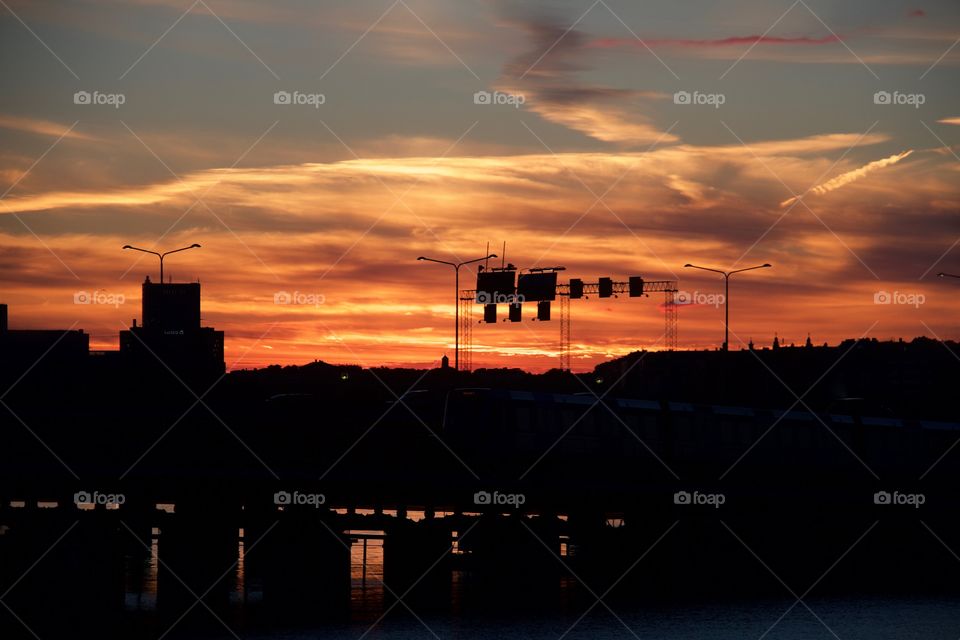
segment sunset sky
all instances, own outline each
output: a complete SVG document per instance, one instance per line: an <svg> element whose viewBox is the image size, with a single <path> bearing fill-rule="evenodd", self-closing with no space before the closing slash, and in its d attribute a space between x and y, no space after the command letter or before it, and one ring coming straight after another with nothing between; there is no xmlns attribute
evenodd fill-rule
<svg viewBox="0 0 960 640"><path fill-rule="evenodd" d="M117 333L140 315L140 282L158 272L155 258L120 248L126 244L164 251L198 242L203 248L168 257L165 272L177 281L202 281L204 324L226 331L227 368L328 361L429 367L453 348L453 272L415 259L419 254L452 261L477 258L489 248L521 268L564 265L568 277L673 279L693 302L679 310L679 346L684 349L716 348L723 340L723 310L704 297L723 292L722 277L682 268L688 262L727 270L769 262L775 267L732 277L731 329L740 340L824 343L859 337L960 339L960 280L938 279L938 271L960 273L960 5L954 1L758 0L659 2L599 1L369 0L267 2L214 0L1 2L0 15L0 301L10 305L10 328L84 328L96 349L118 349ZM663 345L663 297L572 301L573 369L584 370L607 358ZM557 367L559 321L474 326L474 366ZM274 304L277 292L299 293L308 304ZM79 291L96 292L102 304L74 304ZM276 92L288 92L295 104L275 103ZM480 90L497 96L488 104L474 100ZM462 288L472 288L472 273L464 268Z"/></svg>

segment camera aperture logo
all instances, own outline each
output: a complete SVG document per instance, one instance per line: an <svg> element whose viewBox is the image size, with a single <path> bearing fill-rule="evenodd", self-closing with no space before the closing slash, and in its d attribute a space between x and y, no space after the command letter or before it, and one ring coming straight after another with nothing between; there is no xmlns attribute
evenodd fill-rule
<svg viewBox="0 0 960 640"><path fill-rule="evenodd" d="M674 302L678 305L709 305L718 308L724 304L725 300L724 294L716 293L705 293L697 291L690 292L686 291L678 291L675 295Z"/></svg>
<svg viewBox="0 0 960 640"><path fill-rule="evenodd" d="M913 306L917 308L925 303L925 295L920 293L909 293L897 291L890 292L886 291L876 291L873 297L874 304L883 305L902 305Z"/></svg>
<svg viewBox="0 0 960 640"><path fill-rule="evenodd" d="M281 305L307 305L318 306L325 303L325 295L317 293L308 293L297 291L290 292L286 291L279 291L274 293L274 304Z"/></svg>
<svg viewBox="0 0 960 640"><path fill-rule="evenodd" d="M119 109L126 101L125 93L104 93L96 90L91 92L83 90L73 93L73 103L77 105L113 106L115 109Z"/></svg>
<svg viewBox="0 0 960 640"><path fill-rule="evenodd" d="M699 91L687 92L689 91L679 91L673 94L673 102L677 105L713 106L715 109L719 109L726 101L725 94L719 93L703 93Z"/></svg>
<svg viewBox="0 0 960 640"><path fill-rule="evenodd" d="M115 294L100 290L92 292L82 290L74 292L73 299L74 304L85 305L95 304L100 305L111 305L116 308L125 303L125 296L122 294Z"/></svg>
<svg viewBox="0 0 960 640"><path fill-rule="evenodd" d="M673 501L675 505L711 506L717 508L726 503L726 496L722 493L705 493L698 491L689 492L687 491L678 491L673 494Z"/></svg>
<svg viewBox="0 0 960 640"><path fill-rule="evenodd" d="M479 491L474 494L474 504L481 506L508 506L517 508L525 503L526 499L524 494L516 493L502 493L498 491L489 492L485 491Z"/></svg>
<svg viewBox="0 0 960 640"><path fill-rule="evenodd" d="M899 491L887 492L889 491L879 491L873 494L873 501L875 505L911 506L914 508L918 508L926 502L925 494L919 493L903 493Z"/></svg>
<svg viewBox="0 0 960 640"><path fill-rule="evenodd" d="M527 101L523 94L515 94L497 91L491 92L482 90L473 93L473 102L477 105L508 105L518 109L522 105Z"/></svg>
<svg viewBox="0 0 960 640"><path fill-rule="evenodd" d="M298 491L289 492L287 491L279 491L274 494L273 500L275 505L280 506L311 506L315 508L320 508L326 501L325 495L317 493L305 493Z"/></svg>
<svg viewBox="0 0 960 640"><path fill-rule="evenodd" d="M302 105L311 106L317 109L326 102L325 94L319 93L309 93L301 92L296 90L291 92L282 90L274 92L273 99L274 104L279 105Z"/></svg>
<svg viewBox="0 0 960 640"><path fill-rule="evenodd" d="M917 93L902 93L898 91L889 92L887 91L879 91L874 94L873 101L875 105L911 106L918 110L926 101L925 94Z"/></svg>
<svg viewBox="0 0 960 640"><path fill-rule="evenodd" d="M125 494L119 493L104 493L97 491L90 492L86 491L79 491L74 494L73 500L76 506L91 505L92 507L101 506L105 506L109 507L114 505L118 507L126 502Z"/></svg>

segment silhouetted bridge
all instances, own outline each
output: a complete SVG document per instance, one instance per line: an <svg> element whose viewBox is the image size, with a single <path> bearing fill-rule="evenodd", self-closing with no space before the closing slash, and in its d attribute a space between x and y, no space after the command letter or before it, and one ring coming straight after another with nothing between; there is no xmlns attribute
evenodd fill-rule
<svg viewBox="0 0 960 640"><path fill-rule="evenodd" d="M956 583L929 570L944 554L928 531L957 540L957 462L950 452L960 433L956 424L607 398L482 389L413 392L385 406L378 403L331 404L329 399L307 395L282 396L260 406L218 404L215 412L197 406L175 423L161 407L130 427L122 410L109 419L73 406L69 411L81 429L49 429L56 407L22 418L31 429L8 429L3 455L0 519L0 581L20 605L66 598L65 609L113 610L122 605L124 563L145 556L159 540L158 606L176 616L200 597L214 610L227 606L224 570L236 564L238 543L246 545L246 572L262 583L264 609L302 613L305 607L343 613L349 593L351 547L367 533L384 541L384 580L396 597L406 593L434 604L448 602L451 570L467 571L501 599L514 592L552 594L560 576L580 578L597 591L616 583L618 594L688 594L770 589L770 576L748 551L774 564L784 580L808 585L858 537L870 532L830 583L835 587L895 587L921 580L932 590ZM625 580L622 574L654 543L658 550ZM48 559L17 580L35 559L50 548Z"/></svg>

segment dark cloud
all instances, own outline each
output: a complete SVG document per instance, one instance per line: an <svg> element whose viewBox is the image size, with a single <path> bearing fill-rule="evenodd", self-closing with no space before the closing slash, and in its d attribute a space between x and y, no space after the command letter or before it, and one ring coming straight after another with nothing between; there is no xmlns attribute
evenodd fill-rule
<svg viewBox="0 0 960 640"><path fill-rule="evenodd" d="M522 93L527 99L526 107L547 120L581 132L591 137L608 142L636 144L661 139L662 143L675 140L675 136L665 135L653 125L645 111L645 101L663 97L656 93L627 88L619 88L585 82L581 78L581 73L591 70L588 35L572 26L576 19L572 17L563 17L541 7L522 6L515 3L500 2L499 6L507 22L524 31L530 43L530 48L503 64L501 77L494 86L508 91Z"/></svg>

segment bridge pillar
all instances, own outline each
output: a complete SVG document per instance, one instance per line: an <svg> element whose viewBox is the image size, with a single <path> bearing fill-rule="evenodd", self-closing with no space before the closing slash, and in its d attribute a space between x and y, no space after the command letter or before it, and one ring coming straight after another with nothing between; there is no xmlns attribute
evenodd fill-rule
<svg viewBox="0 0 960 640"><path fill-rule="evenodd" d="M330 510L304 506L287 506L284 511L276 514L276 526L263 537L251 554L259 554L258 567L262 571L264 605L272 615L281 617L285 620L302 619L308 616L343 617L348 614L350 594L350 553L349 540L341 531L342 524Z"/></svg>
<svg viewBox="0 0 960 640"><path fill-rule="evenodd" d="M447 606L450 600L451 572L450 556L452 536L449 526L443 519L427 518L419 522L398 519L386 528L384 544L384 565L385 601L392 602L396 597L416 608L430 607L439 608Z"/></svg>
<svg viewBox="0 0 960 640"><path fill-rule="evenodd" d="M106 634L113 632L124 602L124 578L118 519L116 513L102 509L80 512L71 504L57 508L45 509L24 508L2 524L9 526L0 537L0 594L5 594L4 601L16 615L4 608L0 610L4 638L50 634L66 631L97 631Z"/></svg>
<svg viewBox="0 0 960 640"><path fill-rule="evenodd" d="M578 588L578 595L584 598L590 598L590 591L600 595L616 583L631 577L627 573L635 559L642 551L634 549L632 537L626 527L614 527L607 525L604 513L593 511L579 511L569 515L570 538L569 563L577 577L584 583L584 587Z"/></svg>
<svg viewBox="0 0 960 640"><path fill-rule="evenodd" d="M206 606L221 617L228 607L230 587L234 578L238 556L238 539L239 517L236 509L219 497L178 498L173 513L164 518L158 541L157 605L159 613L165 618L175 620L193 607L178 625L221 626ZM204 603L193 606L199 598Z"/></svg>
<svg viewBox="0 0 960 640"><path fill-rule="evenodd" d="M155 508L155 504L151 501L141 502L132 502L129 498L119 513L119 519L123 522L120 526L121 539L124 553L130 556L136 561L142 562L150 557L153 538L153 529L159 526L161 513Z"/></svg>
<svg viewBox="0 0 960 640"><path fill-rule="evenodd" d="M509 609L515 606L527 609L556 603L559 596L560 578L564 571L560 542L560 521L550 516L528 518L520 514L505 516L490 513L482 515L473 527L459 532L462 537L459 547L470 554L469 561L471 576L467 584L467 590L477 590L476 597L464 599L468 602L474 601L483 606Z"/></svg>

